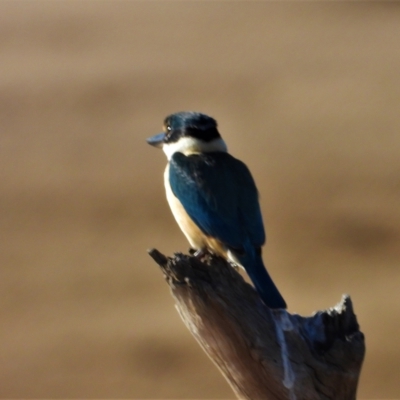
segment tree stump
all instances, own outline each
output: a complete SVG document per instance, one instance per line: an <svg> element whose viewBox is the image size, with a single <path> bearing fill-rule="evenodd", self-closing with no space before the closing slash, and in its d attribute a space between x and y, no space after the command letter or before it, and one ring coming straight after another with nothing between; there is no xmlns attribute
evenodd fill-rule
<svg viewBox="0 0 400 400"><path fill-rule="evenodd" d="M206 260L200 261L195 257L177 253L170 259L154 249L148 252L160 267L170 287L182 320L203 349L219 369L231 386L237 397L245 399L294 400L334 399L343 400L355 399L358 381L365 352L364 336L359 328L350 297L345 294L339 304L325 311L319 311L307 318L282 310L272 310L265 306L252 286L244 281L241 275L226 261L218 257L208 256Z"/></svg>

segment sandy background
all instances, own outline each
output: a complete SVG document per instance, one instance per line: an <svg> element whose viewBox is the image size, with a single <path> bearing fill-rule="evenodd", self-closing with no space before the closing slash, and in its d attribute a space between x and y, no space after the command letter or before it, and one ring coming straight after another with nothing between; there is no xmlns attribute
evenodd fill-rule
<svg viewBox="0 0 400 400"><path fill-rule="evenodd" d="M164 155L146 144L144 139L160 130L165 115L179 110L197 110L215 116L232 153L248 163L258 184L269 237L264 259L293 312L305 314L334 305L344 292L350 293L367 343L367 353L359 389L359 398L400 398L400 347L399 342L400 260L400 7L398 3L351 3L175 2L0 2L0 8L0 234L1 267L0 396L26 398L233 398L229 387L183 326L158 268L146 254L146 248L155 247L168 254L189 247L174 222L164 198L162 174L166 161Z"/></svg>

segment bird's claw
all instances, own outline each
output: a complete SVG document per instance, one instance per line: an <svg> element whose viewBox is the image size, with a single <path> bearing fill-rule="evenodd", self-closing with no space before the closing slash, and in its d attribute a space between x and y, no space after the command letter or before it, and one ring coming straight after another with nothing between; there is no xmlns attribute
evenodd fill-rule
<svg viewBox="0 0 400 400"><path fill-rule="evenodd" d="M189 253L194 257L200 261L204 262L210 255L211 253L206 249L195 249L191 248L190 250L189 248Z"/></svg>

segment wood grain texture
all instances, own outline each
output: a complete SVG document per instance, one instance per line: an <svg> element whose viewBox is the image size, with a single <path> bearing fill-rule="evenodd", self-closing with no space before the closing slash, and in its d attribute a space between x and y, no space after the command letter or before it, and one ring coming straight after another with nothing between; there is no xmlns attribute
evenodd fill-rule
<svg viewBox="0 0 400 400"><path fill-rule="evenodd" d="M171 259L153 249L149 253L161 268L175 300L177 309L186 326L227 380L238 398L250 399L291 400L338 399L345 400L355 399L358 381L365 352L364 336L359 328L350 297L344 295L339 305L324 311L319 311L310 317L304 317L281 310L272 311L264 305L251 285L245 282L238 272L221 258L209 256L201 261L194 257L178 253Z"/></svg>

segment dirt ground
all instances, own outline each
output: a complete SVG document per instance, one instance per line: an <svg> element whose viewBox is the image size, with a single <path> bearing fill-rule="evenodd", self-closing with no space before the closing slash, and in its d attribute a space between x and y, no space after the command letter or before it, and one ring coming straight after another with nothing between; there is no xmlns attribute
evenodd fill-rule
<svg viewBox="0 0 400 400"><path fill-rule="evenodd" d="M351 294L361 328L366 336L367 352L359 388L359 398L400 398L399 302L400 298L400 44L400 3L155 2L73 1L66 2L2 1L0 5L0 186L0 252L1 268L0 397L10 398L233 398L230 388L181 323L161 273L145 251L152 246L167 254L189 248L168 210L161 178L166 161L163 153L147 145L144 138L159 132L165 115L182 110L196 110L215 116L232 154L248 163L258 185L269 239L263 256L291 311L306 315L337 303L343 293Z"/></svg>

